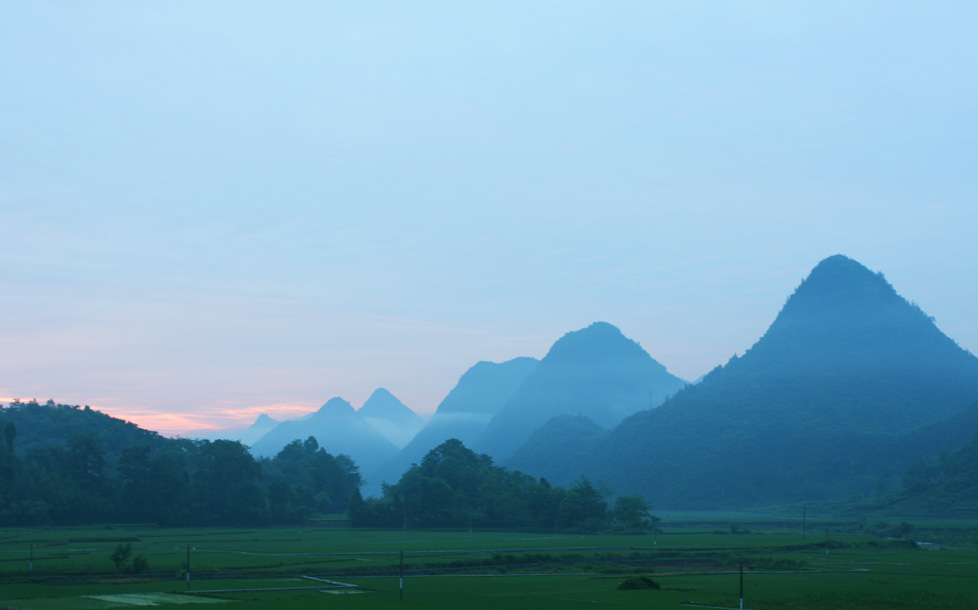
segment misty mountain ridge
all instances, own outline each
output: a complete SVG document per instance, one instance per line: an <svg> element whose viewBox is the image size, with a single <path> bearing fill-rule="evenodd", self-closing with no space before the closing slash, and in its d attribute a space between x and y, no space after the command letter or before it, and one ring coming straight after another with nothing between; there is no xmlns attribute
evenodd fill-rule
<svg viewBox="0 0 978 610"><path fill-rule="evenodd" d="M238 440L244 444L249 446L256 442L263 436L276 427L280 422L272 418L266 414L261 414L252 425L240 431L233 435L224 435L220 437L232 440Z"/></svg>
<svg viewBox="0 0 978 610"><path fill-rule="evenodd" d="M311 436L315 438L319 445L332 455L345 454L353 458L362 471L375 468L397 453L397 447L367 422L365 418L356 411L350 403L340 397L333 397L315 412L295 420L284 421L260 438L251 448L252 454L262 457L272 457L293 440L304 440Z"/></svg>
<svg viewBox="0 0 978 610"><path fill-rule="evenodd" d="M540 426L552 418L561 415L585 416L600 426L611 427L635 412L658 406L667 397L687 385L685 381L672 375L635 342L624 336L618 328L605 322L595 322L586 328L566 334L557 341L504 407L495 415L473 446L478 451L488 453L496 459L504 461Z"/></svg>
<svg viewBox="0 0 978 610"><path fill-rule="evenodd" d="M366 477L369 485L377 485L381 482L396 483L400 476L409 469L412 463L418 463L427 453L447 440L454 438L467 445L471 444L482 432L493 416L503 407L538 364L536 358L520 357L501 363L481 361L469 368L439 405L431 419L423 428L398 454L375 473Z"/></svg>
<svg viewBox="0 0 978 610"><path fill-rule="evenodd" d="M978 433L978 359L949 339L919 307L900 296L885 278L846 256L836 255L819 262L791 295L768 329L749 350L690 385L672 376L642 348L610 324L599 322L559 338L541 361L523 357L499 364L481 361L464 373L427 425L400 451L368 420L411 421L413 412L386 390L378 389L359 411L338 396L302 418L278 423L263 414L247 430L264 432L253 444L252 453L270 457L294 440L313 436L328 453L351 455L370 483L393 482L414 462L451 437L492 455L503 465L564 485L583 475L602 482L620 494L641 493L659 507L690 509L732 508L864 496L884 481L896 489L907 465L956 450ZM74 423L102 417L76 407L25 405L2 413L17 426L16 447L29 450L37 433L64 442L58 416ZM164 442L162 437L113 422L103 423L107 447ZM938 504L958 492L943 487L935 492ZM956 459L972 462L973 447Z"/></svg>
<svg viewBox="0 0 978 610"><path fill-rule="evenodd" d="M424 426L424 420L387 390L383 388L378 388L371 395L358 412L366 421L386 438L399 448L403 448Z"/></svg>
<svg viewBox="0 0 978 610"><path fill-rule="evenodd" d="M644 411L623 421L591 456L589 473L622 492L644 493L660 506L691 508L791 502L865 493L882 477L896 477L909 462L922 456L905 451L895 440L921 438L924 429L956 416L978 397L978 360L943 334L925 313L898 295L884 278L845 256L836 255L820 262L792 295L766 333L745 354L708 374L700 384L687 387L656 409ZM922 442L912 446L924 454L939 450Z"/></svg>

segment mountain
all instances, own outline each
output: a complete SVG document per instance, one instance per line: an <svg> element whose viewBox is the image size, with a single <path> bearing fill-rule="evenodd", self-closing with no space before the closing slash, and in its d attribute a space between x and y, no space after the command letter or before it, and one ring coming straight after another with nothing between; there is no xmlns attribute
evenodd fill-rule
<svg viewBox="0 0 978 610"><path fill-rule="evenodd" d="M221 439L239 441L249 446L253 444L280 423L266 414L261 414L251 425L245 428L235 428L212 430L205 431L195 436L199 438L214 440Z"/></svg>
<svg viewBox="0 0 978 610"><path fill-rule="evenodd" d="M686 388L657 409L641 412L623 421L591 456L589 474L622 493L644 493L658 506L681 508L715 508L814 500L871 493L880 478L895 477L912 461L944 448L934 431L953 419L978 398L978 359L945 336L922 310L902 298L882 276L839 254L821 261L790 297L766 333L745 354L712 371L698 384Z"/></svg>
<svg viewBox="0 0 978 610"><path fill-rule="evenodd" d="M280 423L266 414L261 414L252 425L241 432L236 438L230 437L230 440L238 440L249 446L254 443L267 433L276 427Z"/></svg>
<svg viewBox="0 0 978 610"><path fill-rule="evenodd" d="M447 440L455 438L468 445L478 437L494 414L503 407L538 364L537 359L522 357L501 363L479 362L464 373L456 385L442 401L431 419L400 453L367 479L369 484L378 486L380 482L396 483L404 472L414 463L419 463L427 453Z"/></svg>
<svg viewBox="0 0 978 610"><path fill-rule="evenodd" d="M383 388L377 388L359 410L359 414L373 427L386 438L399 448L403 448L424 426L424 420L387 390Z"/></svg>
<svg viewBox="0 0 978 610"><path fill-rule="evenodd" d="M558 415L583 415L601 426L611 427L635 412L657 406L667 397L685 386L686 382L672 375L635 342L625 337L616 327L604 322L597 322L584 329L567 334L557 341L511 399L493 418L473 446L476 451L488 453L497 460L503 461L528 439L536 428Z"/></svg>
<svg viewBox="0 0 978 610"><path fill-rule="evenodd" d="M331 399L316 412L298 419L283 422L260 438L251 448L252 454L262 457L272 457L293 440L304 440L311 436L315 437L320 447L332 455L345 454L353 458L362 472L370 471L397 454L397 447L378 432L345 400L337 397Z"/></svg>

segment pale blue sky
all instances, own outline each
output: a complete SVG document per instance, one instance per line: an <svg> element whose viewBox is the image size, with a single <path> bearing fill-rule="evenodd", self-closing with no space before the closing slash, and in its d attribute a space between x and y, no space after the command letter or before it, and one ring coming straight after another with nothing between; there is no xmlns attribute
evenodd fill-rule
<svg viewBox="0 0 978 610"><path fill-rule="evenodd" d="M430 412L475 361L542 355L559 336L600 319L618 326L678 376L693 379L753 344L806 273L823 257L842 252L885 274L902 295L920 304L961 346L978 351L978 273L974 245L978 201L978 5L970 2L493 2L490 7L454 2L0 2L0 396L88 404L170 433L313 409L337 394L359 406L377 386L386 387L418 412Z"/></svg>

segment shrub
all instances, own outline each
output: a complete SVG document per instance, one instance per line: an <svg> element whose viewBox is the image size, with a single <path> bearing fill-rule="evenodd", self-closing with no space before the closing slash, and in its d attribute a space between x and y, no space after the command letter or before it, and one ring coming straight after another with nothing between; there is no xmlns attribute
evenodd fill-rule
<svg viewBox="0 0 978 610"><path fill-rule="evenodd" d="M637 576L629 577L618 586L618 590L629 590L652 589L656 590L660 589L660 585L651 579L653 578L646 575L641 575Z"/></svg>

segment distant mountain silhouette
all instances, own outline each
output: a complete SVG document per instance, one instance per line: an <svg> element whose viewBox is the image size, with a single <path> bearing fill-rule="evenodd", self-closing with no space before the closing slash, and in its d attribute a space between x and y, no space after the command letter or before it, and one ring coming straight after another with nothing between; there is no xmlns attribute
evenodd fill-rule
<svg viewBox="0 0 978 610"><path fill-rule="evenodd" d="M424 427L424 420L387 390L383 388L377 388L358 411L366 421L386 438L399 448L403 447Z"/></svg>
<svg viewBox="0 0 978 610"><path fill-rule="evenodd" d="M442 401L431 419L401 452L376 472L366 477L372 491L381 482L396 483L404 472L414 463L419 463L427 453L450 438L455 438L466 444L473 442L485 428L492 416L502 408L537 365L538 361L532 358L522 357L501 363L479 362L464 373L456 385Z"/></svg>
<svg viewBox="0 0 978 610"><path fill-rule="evenodd" d="M246 445L250 446L280 423L266 414L261 414L251 425L245 428L233 428L213 430L209 430L198 432L194 436L198 438L215 440L220 439L239 441Z"/></svg>
<svg viewBox="0 0 978 610"><path fill-rule="evenodd" d="M750 350L707 375L699 384L686 388L657 409L641 412L622 422L592 456L590 473L621 493L644 493L659 507L709 508L808 500L870 493L881 476L892 476L921 454L936 450L934 430L957 416L978 397L978 359L945 336L919 308L900 297L884 277L839 254L821 261L791 296L767 332Z"/></svg>
<svg viewBox="0 0 978 610"><path fill-rule="evenodd" d="M597 322L584 329L567 334L556 342L508 403L495 415L473 446L476 451L487 453L499 461L504 461L529 438L533 431L555 416L564 415L583 415L601 426L611 427L635 412L659 405L665 398L684 387L686 382L672 375L635 342L625 337L616 327L604 322Z"/></svg>
<svg viewBox="0 0 978 610"><path fill-rule="evenodd" d="M397 453L397 447L378 432L345 400L337 397L331 399L316 412L297 419L283 422L259 439L251 448L252 454L262 457L272 457L293 440L304 440L311 436L315 437L321 447L332 455L345 454L353 458L360 468L361 473L374 469Z"/></svg>

